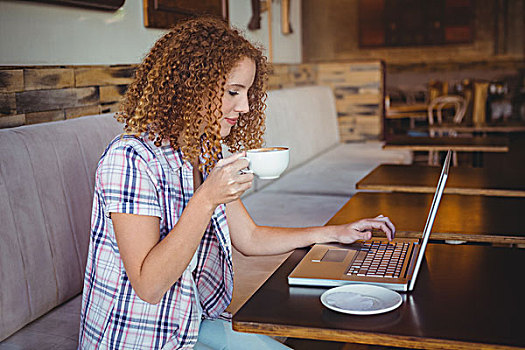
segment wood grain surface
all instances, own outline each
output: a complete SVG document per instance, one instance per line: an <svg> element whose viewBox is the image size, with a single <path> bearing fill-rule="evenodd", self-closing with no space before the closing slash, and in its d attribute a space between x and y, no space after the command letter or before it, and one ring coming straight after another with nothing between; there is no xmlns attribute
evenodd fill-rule
<svg viewBox="0 0 525 350"><path fill-rule="evenodd" d="M441 201L431 234L431 239L440 240L462 240L474 242L479 242L509 244L525 244L525 221L521 218L525 212L525 197L507 197L472 195L444 194ZM397 237L421 238L432 200L434 194L412 193L383 193L361 192L354 195L326 224L341 224L353 222L363 218L374 217L381 214L389 217L395 225Z"/></svg>
<svg viewBox="0 0 525 350"><path fill-rule="evenodd" d="M414 151L444 151L448 150L470 152L508 152L509 148L507 139L502 137L419 137L397 136L386 141L382 148L387 149L408 149Z"/></svg>
<svg viewBox="0 0 525 350"><path fill-rule="evenodd" d="M305 254L307 249L296 250L288 259L233 317L233 330L291 337L412 348L437 349L511 349L525 348L525 333L522 328L522 316L525 312L525 299L522 295L521 282L518 277L521 268L525 263L525 250L471 245L458 246L430 243L414 291L410 293L402 293L403 303L398 309L384 314L368 316L355 316L335 312L324 307L320 301L320 295L327 289L311 287L290 287L287 282L287 276Z"/></svg>
<svg viewBox="0 0 525 350"><path fill-rule="evenodd" d="M482 168L462 167L453 167L450 171L444 193L455 194L501 196L518 196L525 197L525 171L503 170L499 168L487 167ZM381 164L357 183L356 188L362 190L389 191L419 193L434 193L441 171L441 167L411 165Z"/></svg>

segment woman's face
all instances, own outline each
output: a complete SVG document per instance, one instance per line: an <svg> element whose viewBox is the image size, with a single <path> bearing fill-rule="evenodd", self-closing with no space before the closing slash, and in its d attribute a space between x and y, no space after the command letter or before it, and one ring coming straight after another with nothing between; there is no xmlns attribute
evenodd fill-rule
<svg viewBox="0 0 525 350"><path fill-rule="evenodd" d="M255 79L256 67L253 60L245 57L240 60L232 70L228 76L225 85L225 91L222 100L222 116L219 122L220 124L220 136L224 138L229 135L231 129L236 123L241 113L245 113L249 112L248 91Z"/></svg>

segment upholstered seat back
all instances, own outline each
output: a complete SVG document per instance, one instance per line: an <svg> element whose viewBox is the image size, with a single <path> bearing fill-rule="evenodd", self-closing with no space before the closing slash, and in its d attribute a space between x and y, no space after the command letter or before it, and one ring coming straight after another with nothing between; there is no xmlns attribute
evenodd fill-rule
<svg viewBox="0 0 525 350"><path fill-rule="evenodd" d="M290 146L290 159L289 170L332 148L339 143L339 135L334 95L331 89L325 86L309 86L303 87L269 91L267 100L265 141L267 146Z"/></svg>
<svg viewBox="0 0 525 350"><path fill-rule="evenodd" d="M94 175L99 158L110 140L122 131L122 126L114 119L112 113L56 122L0 130L0 280L2 285L0 295L0 341L23 326L79 293L82 288L84 270L89 239L90 221L94 183Z"/></svg>

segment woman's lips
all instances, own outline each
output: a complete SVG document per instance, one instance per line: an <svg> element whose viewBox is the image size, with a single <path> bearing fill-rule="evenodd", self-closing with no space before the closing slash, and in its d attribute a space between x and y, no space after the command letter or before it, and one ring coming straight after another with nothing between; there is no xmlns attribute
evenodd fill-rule
<svg viewBox="0 0 525 350"><path fill-rule="evenodd" d="M225 118L226 122L227 122L232 125L235 125L237 121L238 118Z"/></svg>

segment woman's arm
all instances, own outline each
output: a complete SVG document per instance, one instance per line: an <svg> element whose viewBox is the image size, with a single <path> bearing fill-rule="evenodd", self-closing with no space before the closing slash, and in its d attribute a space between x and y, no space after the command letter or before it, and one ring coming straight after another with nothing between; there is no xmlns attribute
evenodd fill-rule
<svg viewBox="0 0 525 350"><path fill-rule="evenodd" d="M166 237L159 242L159 229L160 221L159 217L118 213L112 213L111 215L120 255L130 282L137 295L146 302L154 304L158 303L166 291L178 280L189 263L197 248L215 207L209 202L198 196L194 196L189 202L178 222Z"/></svg>
<svg viewBox="0 0 525 350"><path fill-rule="evenodd" d="M220 161L207 179L197 190L188 203L177 223L163 240L159 241L160 220L158 217L117 213L111 213L116 238L123 264L132 286L139 297L148 303L158 303L166 292L180 277L188 265L200 242L213 213L217 205L235 200L251 186L253 175L249 174L239 174L239 170L247 167L247 161L237 159L243 154L239 154Z"/></svg>
<svg viewBox="0 0 525 350"><path fill-rule="evenodd" d="M390 240L394 239L395 227L387 217L379 216L375 218L364 219L349 224L302 228L285 228L261 226L257 226L253 221L240 199L226 204L228 221L232 243L243 255L269 255L285 253L297 248L307 246L316 243L336 242L345 243L351 243L357 240L366 240L371 238L371 229L382 230Z"/></svg>

